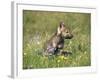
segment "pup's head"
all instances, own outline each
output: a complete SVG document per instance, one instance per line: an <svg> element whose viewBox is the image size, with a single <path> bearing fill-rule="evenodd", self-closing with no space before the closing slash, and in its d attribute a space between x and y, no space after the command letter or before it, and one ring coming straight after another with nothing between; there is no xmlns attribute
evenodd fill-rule
<svg viewBox="0 0 100 80"><path fill-rule="evenodd" d="M65 27L65 26L64 22L60 22L60 24L57 30L57 35L61 35L63 38L67 39L71 39L73 37L72 33L71 33L69 28Z"/></svg>

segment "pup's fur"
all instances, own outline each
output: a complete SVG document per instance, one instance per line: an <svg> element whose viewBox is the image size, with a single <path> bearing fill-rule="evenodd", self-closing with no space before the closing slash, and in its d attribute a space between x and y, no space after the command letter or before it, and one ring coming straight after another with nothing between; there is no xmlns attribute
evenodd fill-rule
<svg viewBox="0 0 100 80"><path fill-rule="evenodd" d="M59 27L58 27L56 32L48 41L45 46L45 50L44 48L45 51L43 55L58 55L58 53L62 54L61 49L63 49L64 45L64 39L71 39L73 36L70 31L68 27L65 27L65 26L64 22L60 22Z"/></svg>

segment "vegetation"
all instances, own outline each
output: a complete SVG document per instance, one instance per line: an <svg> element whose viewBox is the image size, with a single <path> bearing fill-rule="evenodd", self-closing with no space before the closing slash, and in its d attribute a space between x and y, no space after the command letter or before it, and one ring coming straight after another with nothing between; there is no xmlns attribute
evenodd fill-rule
<svg viewBox="0 0 100 80"><path fill-rule="evenodd" d="M91 57L90 46L91 48L90 41L90 36L91 28L90 21L91 15L89 13L85 13L63 12L54 12L38 11L34 11L24 10L23 13L23 69L30 69L43 68L66 67L75 67L86 66L90 66L91 64ZM49 39L56 30L58 26L60 21L64 21L65 25L67 25L69 26L71 30L73 35L74 35L73 39L69 40L65 40L64 50L71 51L72 53L71 55L63 56L47 56L49 57L42 56L44 43Z"/></svg>

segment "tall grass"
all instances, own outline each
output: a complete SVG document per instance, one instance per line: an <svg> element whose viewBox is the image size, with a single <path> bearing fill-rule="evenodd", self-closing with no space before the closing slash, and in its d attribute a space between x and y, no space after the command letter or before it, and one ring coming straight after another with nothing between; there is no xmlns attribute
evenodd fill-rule
<svg viewBox="0 0 100 80"><path fill-rule="evenodd" d="M88 13L79 13L61 12L54 12L38 11L34 11L24 10L23 13L23 69L45 68L62 67L74 67L89 66L91 65L90 42L91 44L90 40L91 24L90 26L91 15ZM58 26L60 21L64 21L65 25L68 25L68 28L69 26L71 30L73 35L74 35L73 39L69 40L65 40L64 50L71 51L72 53L71 55L65 56L47 56L49 57L42 56L43 51L43 47L45 43L52 35L56 30Z"/></svg>

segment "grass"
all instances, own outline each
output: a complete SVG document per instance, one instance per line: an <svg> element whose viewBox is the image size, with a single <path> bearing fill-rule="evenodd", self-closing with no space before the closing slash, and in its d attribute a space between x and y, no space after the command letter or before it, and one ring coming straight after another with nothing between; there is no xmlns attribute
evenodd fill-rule
<svg viewBox="0 0 100 80"><path fill-rule="evenodd" d="M88 13L81 13L59 12L54 12L38 11L34 11L24 10L23 13L23 69L30 69L43 68L68 67L73 67L90 66L91 64L90 44L90 40L91 24L90 26L91 15ZM52 35L56 31L57 27L58 26L60 21L64 21L66 26L67 24L70 28L74 36L73 39L65 41L64 50L71 51L72 53L72 55L64 56L47 56L49 57L42 56L43 51L43 47L45 43Z"/></svg>

